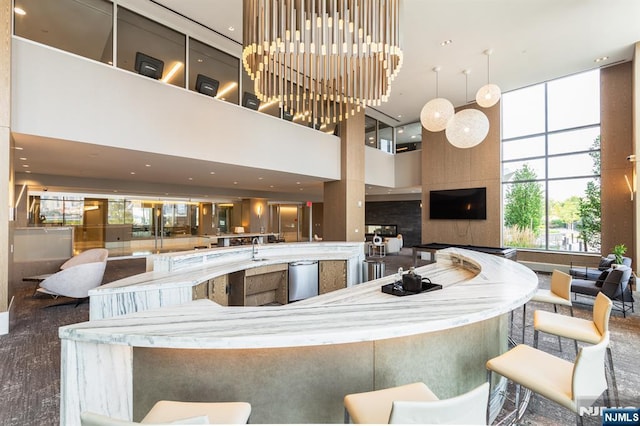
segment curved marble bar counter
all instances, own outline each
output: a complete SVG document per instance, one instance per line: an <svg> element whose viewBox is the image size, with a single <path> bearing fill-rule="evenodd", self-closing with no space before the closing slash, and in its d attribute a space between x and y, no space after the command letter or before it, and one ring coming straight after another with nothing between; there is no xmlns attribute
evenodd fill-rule
<svg viewBox="0 0 640 426"><path fill-rule="evenodd" d="M361 282L362 266L364 259L364 243L332 242L311 242L307 243L263 244L253 247L247 245L243 246L218 248L161 254L150 256L147 262L147 272L103 285L90 291L90 320L107 318L167 306L171 306L186 303L195 299L194 290L198 285L230 273L272 265L311 260L316 261L326 261L337 260L346 262L346 281L344 286L348 287Z"/></svg>
<svg viewBox="0 0 640 426"><path fill-rule="evenodd" d="M62 327L59 332L62 343L61 424L79 424L79 412L89 410L124 419L138 420L159 399L223 401L242 400L252 403L252 423L339 423L343 421L342 400L345 394L383 388L420 380L425 382L443 399L466 391L486 380L485 361L507 349L508 313L530 299L537 287L537 278L531 270L515 262L481 253L451 248L436 253L437 262L417 269L418 273L443 286L441 290L403 297L381 293L380 286L393 281L394 277L386 277L283 306L263 307L223 307L206 300Z"/></svg>

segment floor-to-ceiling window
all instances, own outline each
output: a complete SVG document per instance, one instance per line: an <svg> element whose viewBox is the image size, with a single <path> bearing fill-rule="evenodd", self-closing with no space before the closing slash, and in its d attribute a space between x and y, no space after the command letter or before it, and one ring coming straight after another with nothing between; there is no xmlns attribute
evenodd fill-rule
<svg viewBox="0 0 640 426"><path fill-rule="evenodd" d="M512 247L562 251L600 252L600 72L595 70L505 93L502 99L502 145L503 219L504 223L503 244Z"/></svg>

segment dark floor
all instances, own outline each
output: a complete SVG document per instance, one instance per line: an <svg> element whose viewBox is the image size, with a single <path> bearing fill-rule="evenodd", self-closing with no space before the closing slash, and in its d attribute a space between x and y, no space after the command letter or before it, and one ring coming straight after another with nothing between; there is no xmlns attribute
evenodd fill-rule
<svg viewBox="0 0 640 426"><path fill-rule="evenodd" d="M17 283L17 287L10 334L0 338L0 425L59 425L60 345L57 333L60 326L88 320L88 304L46 307L63 301L40 296L33 298L33 283ZM626 406L640 406L640 370L637 366L637 354L640 347L640 316L637 312L624 318L615 312L610 321L612 348L621 402ZM526 413L522 424L533 425L565 425L576 424L573 413L539 397ZM114 260L108 261L104 283L145 271L145 259ZM385 265L385 275L394 274L401 265L406 271L412 264L410 249L403 249L400 255L390 255L380 259ZM574 360L573 344L569 341L563 341L564 352L559 352L557 340L548 336L541 338L541 349L570 360ZM591 300L584 298L585 304L577 304L574 309L575 315L584 318L591 318ZM521 310L515 310L513 336L519 342L521 338ZM528 306L527 324L531 323L533 310L549 308L531 302ZM548 288L549 275L539 274L540 286ZM526 328L526 341L531 344L533 331L530 326ZM599 418L586 421L587 425L601 423ZM501 416L507 412L505 407Z"/></svg>

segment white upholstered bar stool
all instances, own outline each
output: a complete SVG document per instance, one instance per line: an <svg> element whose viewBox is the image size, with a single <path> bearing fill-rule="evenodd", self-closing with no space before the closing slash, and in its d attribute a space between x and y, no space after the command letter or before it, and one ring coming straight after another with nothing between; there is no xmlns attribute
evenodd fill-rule
<svg viewBox="0 0 640 426"><path fill-rule="evenodd" d="M380 390L347 395L344 399L345 411L345 423L349 423L349 417L355 423L380 424L392 423L399 424L487 424L487 412L489 392L489 384L485 383L462 395L451 398L440 400L424 383L418 382L411 384Z"/></svg>
<svg viewBox="0 0 640 426"><path fill-rule="evenodd" d="M191 402L169 401L158 401L147 414L140 423L115 419L110 417L88 412L81 412L81 426L118 426L148 424L247 424L251 411L251 405L246 402Z"/></svg>
<svg viewBox="0 0 640 426"><path fill-rule="evenodd" d="M546 311L536 310L534 313L534 347L538 348L538 333L542 332L575 340L574 344L576 355L578 352L578 341L590 344L597 344L601 340L603 335L609 331L609 321L613 303L604 293L600 292L596 297L593 308L592 319L590 320L563 315ZM618 394L612 355L610 345L606 349L607 360L610 382L609 380L610 387L614 392L614 396L615 404L618 405Z"/></svg>
<svg viewBox="0 0 640 426"><path fill-rule="evenodd" d="M491 373L494 372L510 380L516 384L518 395L520 386L524 387L573 411L576 415L577 422L581 425L580 407L590 407L607 388L604 367L604 355L609 342L609 335L607 331L596 345L581 348L574 363L560 358L524 344L519 345L503 354L488 361L486 365L489 372L489 383L491 379ZM519 421L525 410L520 407L516 406L516 411L521 414L515 419Z"/></svg>
<svg viewBox="0 0 640 426"><path fill-rule="evenodd" d="M565 273L558 270L553 270L550 283L550 289L538 289L530 301L544 303L552 304L556 313L558 305L569 307L572 318L573 316L573 312L570 294L572 278L571 275ZM526 302L523 306L522 331L522 343L525 343L526 307ZM561 349L561 342L559 337L558 340Z"/></svg>

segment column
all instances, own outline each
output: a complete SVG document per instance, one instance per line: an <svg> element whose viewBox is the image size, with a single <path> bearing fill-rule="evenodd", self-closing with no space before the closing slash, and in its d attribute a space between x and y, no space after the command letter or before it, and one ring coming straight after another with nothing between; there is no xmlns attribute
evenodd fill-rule
<svg viewBox="0 0 640 426"><path fill-rule="evenodd" d="M0 334L8 334L9 315L8 311L9 305L8 297L9 293L9 260L11 251L9 235L9 212L11 207L10 187L14 187L11 177L13 173L11 162L10 112L11 108L11 20L13 15L11 7L11 0L0 0L0 172L0 211Z"/></svg>
<svg viewBox="0 0 640 426"><path fill-rule="evenodd" d="M364 161L365 115L363 111L340 122L341 152L341 180L324 183L323 236L324 241L339 241L360 242L364 241L364 209L365 195L364 174L365 166Z"/></svg>

